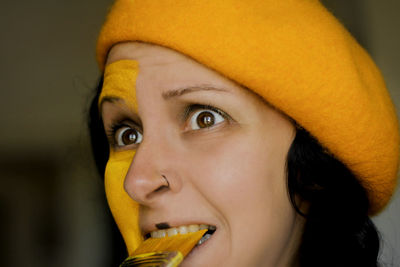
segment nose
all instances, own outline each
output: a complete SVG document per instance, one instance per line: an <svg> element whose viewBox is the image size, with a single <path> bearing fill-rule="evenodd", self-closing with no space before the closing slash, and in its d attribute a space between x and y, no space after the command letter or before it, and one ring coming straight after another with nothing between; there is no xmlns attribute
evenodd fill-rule
<svg viewBox="0 0 400 267"><path fill-rule="evenodd" d="M135 155L125 178L124 185L125 190L131 198L142 205L149 206L155 203L161 196L166 194L169 192L175 192L180 191L181 183L172 159L170 156L172 152L168 145L162 144L160 141L156 142L147 142L143 140Z"/></svg>

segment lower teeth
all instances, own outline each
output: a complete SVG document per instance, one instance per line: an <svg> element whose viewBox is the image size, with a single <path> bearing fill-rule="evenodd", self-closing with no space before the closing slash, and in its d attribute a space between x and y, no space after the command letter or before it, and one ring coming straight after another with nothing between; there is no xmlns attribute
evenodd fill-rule
<svg viewBox="0 0 400 267"><path fill-rule="evenodd" d="M197 246L201 245L203 243L208 240L211 236L211 234L205 234L198 242L196 245Z"/></svg>

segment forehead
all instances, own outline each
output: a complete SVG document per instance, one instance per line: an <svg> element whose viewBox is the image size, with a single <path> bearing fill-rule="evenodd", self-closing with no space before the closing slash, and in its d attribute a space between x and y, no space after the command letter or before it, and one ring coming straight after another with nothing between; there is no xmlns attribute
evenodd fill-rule
<svg viewBox="0 0 400 267"><path fill-rule="evenodd" d="M138 61L145 66L154 65L162 65L182 61L194 61L180 53L170 49L160 46L146 43L132 42L127 42L123 43L120 43L114 46L110 51L107 58L106 65L107 65L119 60L129 59Z"/></svg>
<svg viewBox="0 0 400 267"><path fill-rule="evenodd" d="M192 87L198 86L205 87L217 87L232 90L242 90L239 85L227 78L192 59L182 54L171 49L156 45L134 42L128 42L115 45L110 51L107 60L106 69L122 60L130 60L138 63L137 72L137 78L135 81L134 88L131 87L130 90L134 89L138 95L142 92L156 91L163 92L179 88Z"/></svg>
<svg viewBox="0 0 400 267"><path fill-rule="evenodd" d="M228 85L232 87L240 87L239 85L215 71L210 69L202 64L183 54L171 49L157 45L137 42L127 42L117 44L111 49L107 58L106 66L114 62L121 60L134 60L138 62L139 71L138 76L138 83L147 78L151 81L156 82L158 77L162 77L162 83L171 82L195 82L207 83L208 81L221 85Z"/></svg>
<svg viewBox="0 0 400 267"><path fill-rule="evenodd" d="M140 105L139 99L145 100L147 105L149 101L154 101L154 99L162 99L162 95L168 95L169 92L178 90L184 88L218 88L224 91L229 92L242 101L246 100L251 102L253 105L266 104L264 100L249 90L243 87L213 70L182 54L173 50L161 46L144 43L132 42L116 44L110 51L107 60L106 68L110 65L114 65L121 61L133 61L137 63L137 67L134 79L129 78L130 82L129 85L120 86L125 93L116 96L126 102L132 102L133 106L133 111L137 113ZM208 91L212 96L213 91ZM128 100L126 95L130 96ZM120 82L120 79L115 80ZM103 90L106 89L103 85Z"/></svg>

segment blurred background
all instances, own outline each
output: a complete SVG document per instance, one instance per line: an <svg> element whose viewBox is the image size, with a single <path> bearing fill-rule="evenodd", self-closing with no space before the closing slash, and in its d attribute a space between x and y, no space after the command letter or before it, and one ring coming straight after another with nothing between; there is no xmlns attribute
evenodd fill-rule
<svg viewBox="0 0 400 267"><path fill-rule="evenodd" d="M88 106L100 74L95 61L94 47L100 27L111 4L112 0L60 1L40 0L36 1L20 0L1 0L0 19L0 83L0 122L2 126L0 133L0 266L61 266L117 266L122 257L115 245L114 227L105 200L102 181L95 169L91 154L86 125ZM400 21L399 16L400 0L325 0L325 4L345 25L370 53L384 74L389 90L398 110L400 110ZM383 238L381 256L384 266L400 266L400 195L398 191L387 209L374 219Z"/></svg>

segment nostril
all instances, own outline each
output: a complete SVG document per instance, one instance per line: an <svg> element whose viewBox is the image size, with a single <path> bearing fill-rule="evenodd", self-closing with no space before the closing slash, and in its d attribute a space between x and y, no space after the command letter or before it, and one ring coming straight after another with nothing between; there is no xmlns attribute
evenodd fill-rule
<svg viewBox="0 0 400 267"><path fill-rule="evenodd" d="M147 198L150 199L154 196L167 191L170 189L170 184L168 180L165 175L161 175L162 181L163 179L163 184L158 187L147 195Z"/></svg>
<svg viewBox="0 0 400 267"><path fill-rule="evenodd" d="M167 191L169 188L170 190L170 185L168 180L165 175L161 175L161 176L163 180L163 184L156 189L155 189L153 193L157 193Z"/></svg>
<svg viewBox="0 0 400 267"><path fill-rule="evenodd" d="M170 183L166 176L161 174L156 175L152 176L151 174L145 173L138 173L138 169L133 170L132 167L130 173L129 170L124 182L124 189L132 199L142 204L146 204L149 201L153 201L154 197L159 195L170 190Z"/></svg>
<svg viewBox="0 0 400 267"><path fill-rule="evenodd" d="M151 200L155 197L159 195L161 195L165 192L169 191L169 187L168 187L164 185L163 185L159 187L153 191L147 194L146 198L147 200Z"/></svg>
<svg viewBox="0 0 400 267"><path fill-rule="evenodd" d="M167 191L169 188L169 186L163 185L162 185L153 191L155 192L153 193Z"/></svg>

